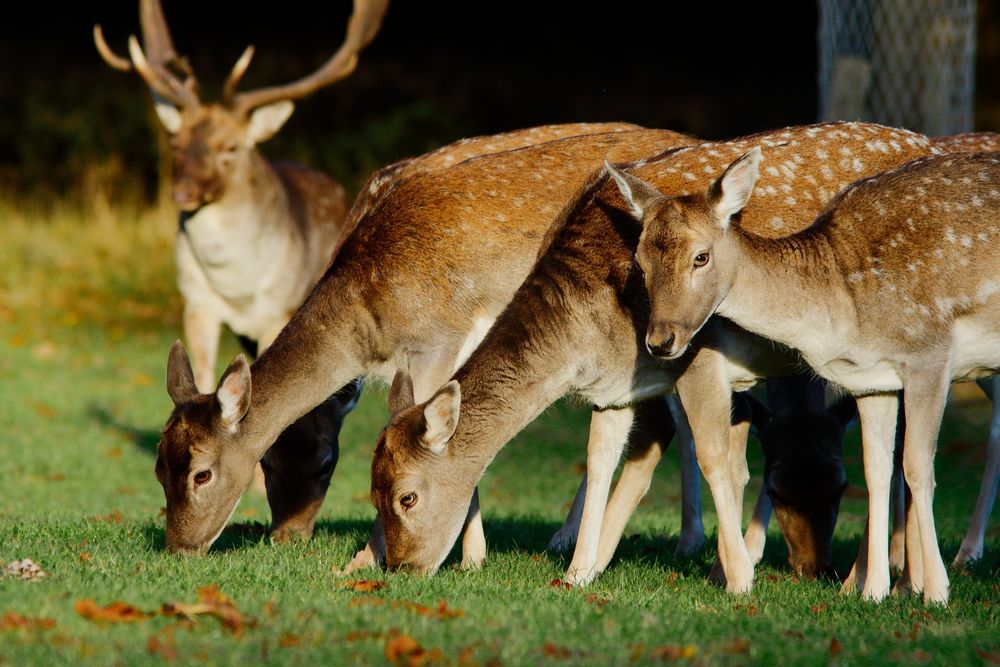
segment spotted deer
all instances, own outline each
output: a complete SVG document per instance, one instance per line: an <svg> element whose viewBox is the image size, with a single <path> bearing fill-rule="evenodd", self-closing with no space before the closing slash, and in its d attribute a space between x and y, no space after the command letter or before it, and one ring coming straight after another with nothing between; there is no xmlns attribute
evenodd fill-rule
<svg viewBox="0 0 1000 667"><path fill-rule="evenodd" d="M372 466L372 499L385 526L388 565L431 572L440 565L454 542L472 491L489 462L512 436L557 398L572 391L594 405L587 465L588 484L577 547L566 577L573 583L586 584L607 566L626 522L649 479L632 481L606 501L613 471L635 419L634 404L677 390L693 431L700 465L719 507L737 509L747 477L744 451L748 426L745 421L730 428L730 389L746 389L759 379L792 374L802 365L797 356L720 319L713 319L687 357L667 362L649 354L644 336L651 306L634 259L640 229L615 180L605 177L588 187L552 228L534 269L469 359L430 399L398 411L379 437ZM657 158L637 162L629 168L672 194L690 194L708 185L734 157L760 142L778 168L762 176L762 186L773 195L747 207L743 219L770 236L783 236L805 227L838 190L858 177L880 172L930 151L925 136L858 122L785 129L744 139L677 149ZM750 588L753 567L740 531L738 513L720 514L720 554L728 589L739 592Z"/></svg>
<svg viewBox="0 0 1000 667"><path fill-rule="evenodd" d="M694 141L669 131L633 130L567 138L467 160L457 165L388 182L392 174L373 178L354 206L359 220L314 291L275 340L251 366L239 359L226 370L214 394L191 395L184 349L175 345L168 363L168 389L179 396L158 447L157 474L167 499L167 548L173 551L205 551L217 537L250 479L252 468L280 431L358 375L392 378L400 358L406 358L420 379L415 395L425 398L467 356L528 273L551 221L605 158L629 160ZM470 526L465 538L467 563L480 563L485 554L477 508L465 502ZM378 523L368 546L352 562L353 567L376 561L381 551Z"/></svg>
<svg viewBox="0 0 1000 667"><path fill-rule="evenodd" d="M196 385L204 392L213 387L219 335L223 324L248 341L251 351L266 348L309 293L345 233L345 189L324 174L298 164L266 161L256 146L278 132L294 110L294 102L353 73L360 51L375 37L387 7L387 0L356 0L344 44L317 71L292 83L241 92L237 90L255 52L252 46L246 49L226 78L220 103L203 104L194 73L186 59L177 55L159 0L140 0L143 47L134 36L129 38L127 59L111 51L99 26L94 27L95 44L104 60L115 69L137 72L152 92L157 115L171 137L172 197L181 214L175 254L179 288L184 299L184 333L193 354Z"/></svg>
<svg viewBox="0 0 1000 667"><path fill-rule="evenodd" d="M753 193L763 155L756 147L735 161L711 188L683 200L653 195L644 235L658 240L657 249L639 247L655 309L648 334L667 357L678 355L714 311L759 334L799 350L807 363L819 374L856 396L861 423L869 501L867 567L857 575L865 597L880 600L889 592L887 518L897 397L901 389L906 424L902 464L913 507L907 558L919 559L919 578L910 573L909 585L929 603L945 603L950 586L937 542L932 509L936 439L950 381L994 376L1000 368L1000 271L994 260L1000 247L1000 153L940 155L918 160L848 187L805 231L778 241L763 239L746 229L739 216Z"/></svg>

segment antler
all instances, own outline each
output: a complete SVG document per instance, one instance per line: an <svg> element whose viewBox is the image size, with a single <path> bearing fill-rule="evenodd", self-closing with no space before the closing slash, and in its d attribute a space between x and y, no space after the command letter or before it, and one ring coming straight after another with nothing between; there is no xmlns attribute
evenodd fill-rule
<svg viewBox="0 0 1000 667"><path fill-rule="evenodd" d="M200 106L197 90L197 82L187 60L179 56L174 47L159 0L140 0L140 19L144 44L148 53L148 58L134 36L129 37L129 58L119 56L107 45L100 25L95 25L93 33L95 44L100 55L111 67L123 71L136 70L154 93L183 108L191 108ZM171 67L185 76L183 83L172 71Z"/></svg>
<svg viewBox="0 0 1000 667"><path fill-rule="evenodd" d="M290 100L302 98L351 74L356 68L360 51L371 42L380 28L382 20L390 0L354 0L354 11L348 22L347 35L344 42L338 50L328 61L312 74L288 84L235 94L235 88L246 69L252 56L252 48L244 52L227 79L224 98L237 112L248 113L255 108L280 100Z"/></svg>

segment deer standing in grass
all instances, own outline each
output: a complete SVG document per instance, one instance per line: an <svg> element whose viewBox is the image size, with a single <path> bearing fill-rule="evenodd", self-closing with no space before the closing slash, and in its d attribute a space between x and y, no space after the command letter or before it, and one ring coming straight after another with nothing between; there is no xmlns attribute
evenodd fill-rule
<svg viewBox="0 0 1000 667"><path fill-rule="evenodd" d="M168 389L177 400L158 447L157 473L167 500L167 547L173 551L205 551L219 534L251 477L253 467L281 431L350 380L362 374L392 378L400 357L406 357L423 380L416 388L417 396L427 397L473 349L530 270L552 220L605 158L630 160L694 140L668 131L634 130L568 138L468 160L450 168L414 175L388 185L376 176L365 191L383 192L355 203L359 220L320 282L290 322L251 367L240 358L226 370L215 393L197 395L183 348L175 345L168 364ZM486 554L477 510L467 498L466 562L479 563ZM377 528L369 545L353 562L355 566L377 561L382 548Z"/></svg>
<svg viewBox="0 0 1000 667"><path fill-rule="evenodd" d="M759 172L761 150L754 148L732 164L708 191L680 199L650 193L646 200L645 232L639 255L655 305L647 337L666 357L677 357L715 311L752 331L797 349L816 372L856 396L861 420L869 503L867 567L858 576L865 597L880 600L889 592L887 518L897 397L902 389L905 420L903 468L914 506L908 531L915 534L906 558L919 560L919 577L910 576L909 585L929 603L946 603L950 585L937 543L932 507L936 441L950 381L992 376L1000 370L1000 171L1000 153L942 155L916 160L895 170L856 183L840 194L809 228L784 240L766 240L746 229L738 216L750 200Z"/></svg>
<svg viewBox="0 0 1000 667"><path fill-rule="evenodd" d="M218 341L222 325L251 342L250 350L266 348L305 298L348 229L345 224L346 205L344 188L321 172L294 163L268 162L256 147L274 135L290 117L296 101L351 74L357 65L359 52L375 37L388 4L386 0L357 0L344 45L314 73L292 83L237 93L237 88L253 57L253 47L247 47L225 81L221 103L203 104L196 79L186 59L176 53L159 0L141 0L140 7L143 47L134 36L129 39L129 59L115 54L106 43L98 25L93 32L99 52L107 63L118 70L135 70L152 91L158 118L171 136L173 172L172 197L181 214L176 247L178 285L184 298L184 332L193 355L196 384L203 392L213 388Z"/></svg>
<svg viewBox="0 0 1000 667"><path fill-rule="evenodd" d="M372 466L372 499L386 528L387 564L433 572L449 553L477 480L500 448L549 404L571 390L594 405L588 454L587 489L578 544L566 577L578 585L591 581L609 562L625 524L648 485L648 476L623 477L609 504L607 498L613 471L635 420L633 405L677 389L690 422L700 463L718 507L737 509L731 514L720 511L720 557L730 591L749 590L753 568L740 529L739 513L747 475L745 457L747 423L730 429L731 389L745 389L760 379L791 374L801 366L800 358L721 319L714 319L687 357L671 363L650 356L644 339L650 304L634 261L640 228L633 218L637 206L624 200L615 182L606 177L589 187L553 227L535 268L470 358L429 400L398 410L379 438ZM745 218L765 235L783 236L805 227L837 191L859 176L875 174L930 151L925 136L859 122L788 129L734 141L683 148L632 165L630 169L676 195L700 190L725 168L729 159L762 142L777 167L762 178L769 197L747 207ZM650 475L659 451L652 448L641 471Z"/></svg>

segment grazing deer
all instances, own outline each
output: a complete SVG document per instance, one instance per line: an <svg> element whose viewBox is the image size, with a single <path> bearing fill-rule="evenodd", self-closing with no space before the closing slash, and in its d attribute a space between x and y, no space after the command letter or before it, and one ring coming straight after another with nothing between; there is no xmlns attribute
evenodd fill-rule
<svg viewBox="0 0 1000 667"><path fill-rule="evenodd" d="M214 394L191 395L183 349L175 345L168 364L168 389L178 399L158 445L157 471L167 499L167 547L173 551L202 551L208 548L225 524L258 461L280 431L357 376L393 377L399 358L407 358L422 380L415 393L423 398L448 377L474 347L529 272L551 222L605 157L626 161L694 141L668 131L637 130L567 138L465 161L451 168L417 174L384 188L382 196L358 198L359 220L318 285L268 349L250 366L239 358L226 370ZM381 551L377 528L369 545L353 564L375 561ZM475 543L479 513L473 508L469 523ZM485 554L481 548L465 555L468 562L480 562ZM367 190L382 190L376 177Z"/></svg>
<svg viewBox="0 0 1000 667"><path fill-rule="evenodd" d="M268 346L311 290L347 229L344 223L346 208L344 188L320 172L296 164L267 162L255 147L279 131L294 109L294 102L353 73L361 50L375 37L387 7L387 0L356 0L344 45L314 73L288 84L237 93L237 88L253 57L253 47L247 47L225 81L221 103L202 104L197 82L187 60L176 53L159 0L141 0L140 12L144 49L133 35L129 41L129 59L115 54L105 42L100 26L95 26L94 37L99 53L110 66L123 71L135 70L152 91L157 115L172 138L173 199L181 213L176 249L179 288L184 298L184 332L193 354L196 384L204 392L213 386L220 328L225 325L260 349Z"/></svg>
<svg viewBox="0 0 1000 667"><path fill-rule="evenodd" d="M946 603L950 585L937 543L932 508L936 440L950 381L994 376L1000 368L1000 271L995 259L1000 248L1000 153L941 155L916 160L895 170L857 182L838 196L809 229L779 241L764 239L745 229L739 217L753 192L762 156L756 147L738 159L706 192L679 199L650 194L639 256L648 277L648 285L655 305L648 334L650 344L668 358L677 356L714 311L755 332L796 349L817 373L856 395L861 422L869 498L868 552L866 570L858 575L864 597L880 600L889 592L887 517L897 394L902 389L905 420L903 470L912 496L913 520L907 527L919 549L907 557L919 559L921 576L908 582L929 603Z"/></svg>
<svg viewBox="0 0 1000 667"><path fill-rule="evenodd" d="M386 528L386 564L433 572L447 555L461 526L463 512L485 467L512 436L557 398L572 390L594 405L588 454L587 489L578 543L567 577L572 583L587 583L608 564L633 505L636 490L618 487L609 504L606 499L613 471L635 418L633 404L677 389L694 432L699 461L719 508L737 508L747 477L745 459L746 423L727 429L731 413L730 388L746 389L759 379L791 374L801 363L798 357L719 319L713 320L689 356L670 363L649 355L643 338L650 305L633 258L640 231L632 216L637 207L625 203L614 181L604 177L583 193L554 226L534 269L468 361L428 400L397 412L378 439L372 466L372 499ZM639 161L631 168L668 191L681 194L700 189L725 168L728 160L760 142L779 167L761 178L772 196L748 207L744 218L774 237L802 229L837 191L859 176L876 173L929 152L928 141L920 135L863 123L841 123L778 131L740 140L676 149L659 158ZM748 590L753 570L740 530L738 513L720 513L720 556L730 591ZM714 393L716 379L726 390Z"/></svg>

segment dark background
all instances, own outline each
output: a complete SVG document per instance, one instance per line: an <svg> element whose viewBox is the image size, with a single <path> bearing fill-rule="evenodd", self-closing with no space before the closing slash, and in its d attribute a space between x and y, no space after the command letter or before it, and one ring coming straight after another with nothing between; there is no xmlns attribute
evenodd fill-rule
<svg viewBox="0 0 1000 667"><path fill-rule="evenodd" d="M554 122L620 120L718 138L817 120L817 8L815 2L604 2L450 2L395 0L375 41L363 54L356 74L300 103L288 126L264 148L268 156L299 159L325 169L354 188L373 168L461 137ZM0 190L15 196L153 198L162 137L154 128L147 91L137 76L113 71L100 60L91 41L91 25L102 22L109 44L123 54L128 34L139 30L135 0L93 2L5 3L0 19ZM190 57L206 100L216 97L226 74L247 43L258 49L242 88L288 81L311 72L340 45L351 6L347 0L323 3L210 1L198 3L163 1L178 51ZM976 129L1000 128L1000 87L995 76L1000 58L1000 13L994 3L980 0Z"/></svg>

